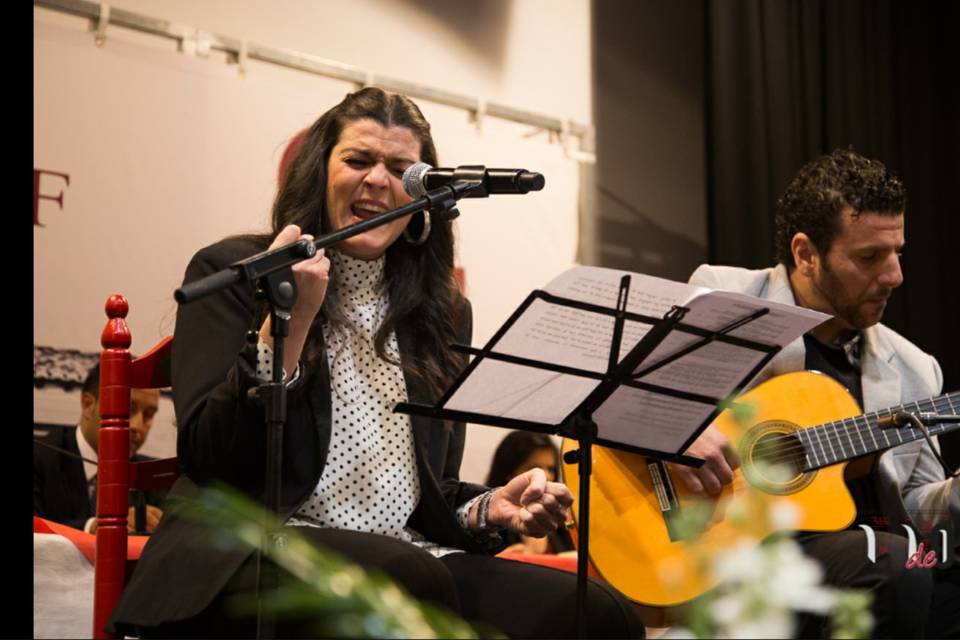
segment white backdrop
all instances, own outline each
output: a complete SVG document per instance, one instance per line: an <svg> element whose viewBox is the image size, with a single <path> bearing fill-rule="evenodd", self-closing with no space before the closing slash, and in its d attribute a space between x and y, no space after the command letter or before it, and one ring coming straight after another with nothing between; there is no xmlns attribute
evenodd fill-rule
<svg viewBox="0 0 960 640"><path fill-rule="evenodd" d="M352 85L250 61L244 79L221 58L199 59L177 53L169 41L112 27L105 47L96 48L83 20L35 10L34 33L34 168L70 174L70 183L44 176L40 191L54 196L63 191L63 206L41 199L34 234L34 344L95 352L104 322L103 303L110 293L124 293L130 302L134 352L141 352L174 329L173 292L193 251L226 235L266 228L275 191L278 160L289 138L353 89ZM461 201L457 251L475 313L475 345L485 341L525 295L573 263L577 236L578 166L542 133L530 136L531 128L488 118L479 131L462 111L418 101L430 121L443 165L522 166L546 175L546 190L525 196ZM504 431L471 426L463 470L464 479L482 481L492 451ZM78 394L46 389L35 392L35 421L71 422L78 414ZM173 409L165 402L144 452L156 455L174 454Z"/></svg>

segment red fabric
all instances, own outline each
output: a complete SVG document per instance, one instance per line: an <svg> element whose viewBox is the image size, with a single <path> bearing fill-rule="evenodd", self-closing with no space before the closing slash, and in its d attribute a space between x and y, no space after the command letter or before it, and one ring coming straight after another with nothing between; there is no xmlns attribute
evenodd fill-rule
<svg viewBox="0 0 960 640"><path fill-rule="evenodd" d="M521 562L525 562L554 568L573 573L577 573L577 558L575 555L531 554L504 551L496 556L501 558ZM596 577L599 577L592 564L588 562L588 575Z"/></svg>
<svg viewBox="0 0 960 640"><path fill-rule="evenodd" d="M35 533L39 533L60 535L70 540L93 565L95 560L95 550L96 536L65 525L34 516L34 524L33 529ZM149 536L140 536L128 535L127 554L127 561L138 560Z"/></svg>
<svg viewBox="0 0 960 640"><path fill-rule="evenodd" d="M294 136L288 143L281 158L278 171L278 188L282 183L287 171L301 145L302 142L308 132L308 129L303 129Z"/></svg>
<svg viewBox="0 0 960 640"><path fill-rule="evenodd" d="M65 525L34 516L33 531L39 533L60 535L71 541L92 564L94 563L96 536ZM528 554L512 552L501 552L498 557L510 560L546 566L574 573L577 569L577 556L568 555L562 556L550 554ZM137 560L140 556L149 536L128 535L127 560ZM589 574L596 577L597 573L590 562L589 566Z"/></svg>

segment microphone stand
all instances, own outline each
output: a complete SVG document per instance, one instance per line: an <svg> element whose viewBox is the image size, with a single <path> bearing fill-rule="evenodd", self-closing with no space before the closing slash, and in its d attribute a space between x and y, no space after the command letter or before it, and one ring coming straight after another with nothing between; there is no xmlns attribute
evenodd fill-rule
<svg viewBox="0 0 960 640"><path fill-rule="evenodd" d="M439 218L451 220L459 216L455 201L483 187L482 183L464 180L451 183L427 192L420 198L400 207L336 231L320 236L312 241L301 240L257 254L234 263L223 270L182 286L173 293L178 304L186 304L238 283L258 283L261 279L278 271L290 268L296 263L314 256L317 250L329 247L349 238L419 211L428 210ZM296 291L283 294L292 294L295 302Z"/></svg>
<svg viewBox="0 0 960 640"><path fill-rule="evenodd" d="M455 205L458 199L483 189L482 172L466 179L460 179L426 193L420 198L400 207L309 241L301 240L243 259L214 274L184 285L175 291L174 297L179 304L186 304L240 282L254 285L258 296L266 299L270 308L271 332L273 339L273 368L271 381L250 390L264 402L267 433L265 488L265 505L269 512L279 513L281 490L283 429L286 419L286 387L283 381L283 363L284 340L288 334L291 311L297 299L297 288L291 266L315 255L318 249L329 247L349 238L416 212L428 210L439 219L454 219L460 214ZM257 638L273 637L275 629L261 612L261 592L264 580L263 548L279 548L284 543L278 532L267 531L263 545L257 551L256 591L258 604L257 617ZM252 333L249 339L256 340L256 335ZM275 572L269 582L275 582Z"/></svg>

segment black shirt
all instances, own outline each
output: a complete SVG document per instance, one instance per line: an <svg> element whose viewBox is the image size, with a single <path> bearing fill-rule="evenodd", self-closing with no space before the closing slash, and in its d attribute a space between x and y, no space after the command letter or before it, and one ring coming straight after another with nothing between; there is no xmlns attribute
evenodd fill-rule
<svg viewBox="0 0 960 640"><path fill-rule="evenodd" d="M829 376L844 386L856 400L859 406L863 407L863 399L860 364L861 334L857 333L853 335L841 336L847 338L835 344L825 344L809 334L804 335L805 353L805 369L818 371ZM846 481L857 508L857 516L850 528L856 528L858 524L867 524L878 530L887 530L887 520L882 513L872 474L854 478L847 478Z"/></svg>
<svg viewBox="0 0 960 640"><path fill-rule="evenodd" d="M808 333L804 335L804 341L806 353L805 362L805 369L822 372L845 386L861 407L863 403L860 364L860 348L861 338L859 333L850 338L845 342L834 344L825 344Z"/></svg>

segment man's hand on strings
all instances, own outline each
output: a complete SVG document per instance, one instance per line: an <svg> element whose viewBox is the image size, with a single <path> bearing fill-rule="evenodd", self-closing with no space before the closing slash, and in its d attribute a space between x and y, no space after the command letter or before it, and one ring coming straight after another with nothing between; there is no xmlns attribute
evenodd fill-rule
<svg viewBox="0 0 960 640"><path fill-rule="evenodd" d="M689 491L699 494L719 495L723 486L731 483L733 479L733 470L740 466L740 460L728 438L711 424L683 454L703 459L705 463L699 468L688 467L684 465L670 464L671 471L683 481Z"/></svg>

